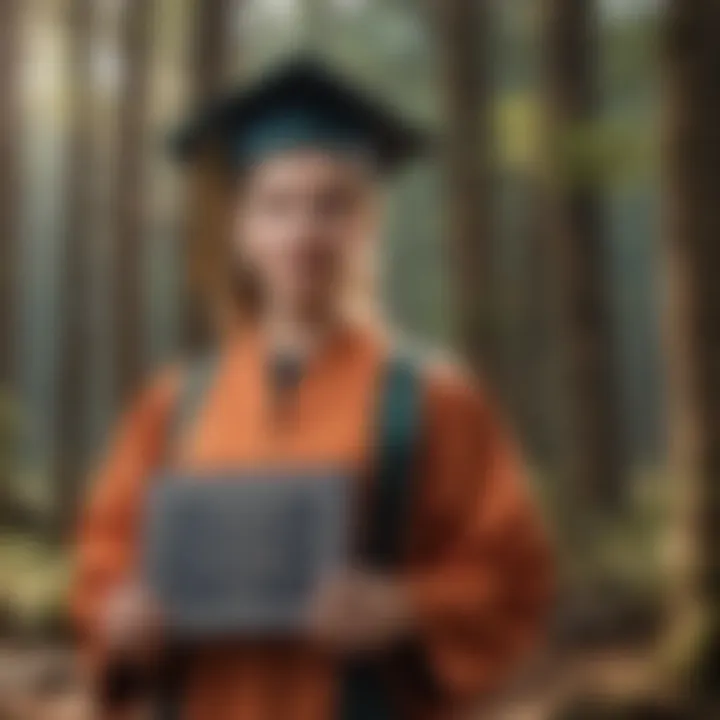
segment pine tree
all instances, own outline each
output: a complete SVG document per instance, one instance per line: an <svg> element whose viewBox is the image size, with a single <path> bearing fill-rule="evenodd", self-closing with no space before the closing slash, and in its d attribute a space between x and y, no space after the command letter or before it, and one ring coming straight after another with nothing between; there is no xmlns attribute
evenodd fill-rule
<svg viewBox="0 0 720 720"><path fill-rule="evenodd" d="M183 328L184 344L192 350L201 347L228 322L230 283L225 260L228 240L226 236L225 195L224 179L213 164L200 161L191 169L188 190L188 211L186 234ZM218 95L230 79L235 51L233 46L235 13L239 10L237 0L195 0L193 30L191 41L191 80L190 96L192 107L198 108Z"/></svg>
<svg viewBox="0 0 720 720"><path fill-rule="evenodd" d="M720 4L715 0L669 0L666 7L664 56L666 153L665 164L665 241L668 284L666 338L669 397L669 442L671 478L677 492L672 503L676 524L677 565L672 588L674 629L681 633L694 624L693 617L705 620L701 653L692 653L697 664L689 675L695 685L692 690L703 698L710 695L717 705L719 690L716 677L720 666L720 551L720 307L720 284L716 275L720 266L720 205L717 198L720 185L720 144L716 135L720 122L720 43ZM711 710L704 709L702 717L716 717L718 706Z"/></svg>
<svg viewBox="0 0 720 720"><path fill-rule="evenodd" d="M611 282L603 224L603 210L598 179L580 169L571 150L596 117L599 103L598 48L599 20L595 1L547 0L544 10L545 92L547 111L547 144L551 166L551 186L549 196L548 252L552 255L557 277L556 285L561 362L565 371L568 395L567 491L586 507L598 503L612 507L621 499L621 440L610 293Z"/></svg>
<svg viewBox="0 0 720 720"><path fill-rule="evenodd" d="M61 290L62 306L58 315L61 325L59 334L58 391L56 426L56 459L55 478L59 517L58 524L61 531L71 526L77 503L83 471L83 434L88 384L87 380L92 350L89 334L89 292L94 170L93 166L94 110L92 96L92 42L95 16L93 0L72 0L68 9L68 100L70 116L66 150L66 191L64 256L61 266Z"/></svg>
<svg viewBox="0 0 720 720"><path fill-rule="evenodd" d="M116 392L119 403L125 403L129 395L137 386L143 370L143 311L142 282L147 193L146 180L146 148L149 90L149 72L154 14L154 3L150 0L124 0L121 18L121 49L124 66L122 93L120 99L119 138L117 149L117 176L114 237L114 266L115 292L113 306L113 323L115 347Z"/></svg>
<svg viewBox="0 0 720 720"><path fill-rule="evenodd" d="M486 0L437 0L432 6L441 62L441 84L444 91L446 142L443 163L447 193L446 202L448 230L447 241L458 325L457 330L462 349L473 366L484 371L501 391L503 374L500 361L500 330L495 288L494 233L492 188L492 160L490 152L490 43L491 3Z"/></svg>
<svg viewBox="0 0 720 720"><path fill-rule="evenodd" d="M7 389L14 381L14 360L17 343L17 304L19 236L20 163L21 116L20 75L23 29L23 0L7 0L0 4L0 96L2 103L0 110L0 388Z"/></svg>

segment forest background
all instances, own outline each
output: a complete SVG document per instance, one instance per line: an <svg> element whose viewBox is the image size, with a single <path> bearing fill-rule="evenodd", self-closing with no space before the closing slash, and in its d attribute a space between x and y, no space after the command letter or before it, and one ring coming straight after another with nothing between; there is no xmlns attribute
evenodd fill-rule
<svg viewBox="0 0 720 720"><path fill-rule="evenodd" d="M186 109L296 51L314 52L438 133L438 152L393 182L381 277L382 300L394 322L426 342L454 346L492 387L522 443L537 492L558 538L560 594L550 648L495 712L542 718L579 703L583 720L609 703L681 707L679 717L703 717L712 703L713 660L720 647L718 561L720 542L720 299L717 282L720 193L720 6L710 0L7 0L0 4L0 635L0 708L7 696L9 717L35 718L40 706L58 713L73 683L63 598L69 572L68 541L90 467L100 454L113 420L148 373L176 355L194 335L198 305L212 299L213 261L195 233L198 189L178 174L163 151L167 129Z"/></svg>

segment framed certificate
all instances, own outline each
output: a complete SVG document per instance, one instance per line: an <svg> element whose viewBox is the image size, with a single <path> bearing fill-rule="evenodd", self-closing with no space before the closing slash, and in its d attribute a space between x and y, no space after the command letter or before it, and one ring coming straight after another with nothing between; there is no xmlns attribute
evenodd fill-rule
<svg viewBox="0 0 720 720"><path fill-rule="evenodd" d="M145 579L160 603L171 633L178 636L245 635L289 634L298 631L320 579L347 564L350 532L349 511L350 478L339 472L308 472L228 474L162 477L155 482L147 508L143 550Z"/></svg>

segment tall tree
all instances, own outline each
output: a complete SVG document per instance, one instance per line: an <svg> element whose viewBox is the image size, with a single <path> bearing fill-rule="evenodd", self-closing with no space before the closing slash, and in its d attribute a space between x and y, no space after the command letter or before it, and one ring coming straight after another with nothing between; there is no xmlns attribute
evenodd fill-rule
<svg viewBox="0 0 720 720"><path fill-rule="evenodd" d="M198 103L216 96L230 78L234 53L233 40L235 36L234 25L237 0L194 0L194 16L192 46L192 91L193 101Z"/></svg>
<svg viewBox="0 0 720 720"><path fill-rule="evenodd" d="M89 294L91 238L94 177L92 159L93 155L94 117L92 86L92 53L95 3L91 0L71 0L68 9L68 83L69 129L67 138L65 228L64 258L61 264L61 295L63 302L59 317L62 327L59 335L58 392L56 427L56 481L60 529L70 528L77 503L80 479L83 473L83 424L91 344L89 334Z"/></svg>
<svg viewBox="0 0 720 720"><path fill-rule="evenodd" d="M115 296L113 305L116 372L115 390L119 401L123 402L135 387L141 375L143 365L142 298L143 245L146 215L146 148L152 31L154 16L154 3L150 0L123 0L121 16L121 49L124 73L119 114L119 138L117 150L117 174L114 239Z"/></svg>
<svg viewBox="0 0 720 720"><path fill-rule="evenodd" d="M614 344L609 287L607 247L604 241L603 214L597 176L579 167L578 159L573 153L596 117L599 103L598 48L599 23L597 1L546 0L545 33L547 124L551 168L550 217L550 251L556 265L562 360L567 374L568 406L568 476L575 500L613 504L619 500L621 491L621 460L617 385L614 363Z"/></svg>
<svg viewBox="0 0 720 720"><path fill-rule="evenodd" d="M473 366L483 369L496 385L502 386L502 374L499 361L500 329L496 297L493 249L494 231L491 190L492 160L490 153L490 117L489 104L490 82L490 16L492 4L489 0L435 0L433 7L441 64L447 135L444 156L444 168L447 191L448 244L459 327L457 328L462 348Z"/></svg>
<svg viewBox="0 0 720 720"><path fill-rule="evenodd" d="M0 4L0 96L2 100L0 111L0 388L10 386L14 379L13 362L17 340L16 329L17 325L16 280L18 276L20 168L21 100L20 94L21 40L23 33L22 18L25 6L24 0L8 0Z"/></svg>
<svg viewBox="0 0 720 720"><path fill-rule="evenodd" d="M223 181L215 172L215 168L206 164L199 164L193 170L189 186L185 283L185 307L183 326L184 343L192 349L205 343L212 332L225 322L228 302L228 287L222 280L227 274L223 256L224 239L218 225L224 209L220 206L224 189L217 184ZM191 78L190 99L192 105L197 108L217 96L231 76L235 54L233 41L236 35L234 22L239 5L237 0L194 0L194 18L191 41L190 74Z"/></svg>
<svg viewBox="0 0 720 720"><path fill-rule="evenodd" d="M522 431L526 449L543 470L554 475L558 472L562 450L563 427L557 405L558 394L562 386L556 367L554 320L556 316L551 285L552 275L551 259L548 255L548 235L547 210L542 179L535 173L529 173L525 176L514 178L519 190L519 197L514 200L523 207L518 239L520 246L518 267L514 269L513 286L510 291L515 298L517 318L510 341L514 343L512 389L515 399L514 418Z"/></svg>
<svg viewBox="0 0 720 720"><path fill-rule="evenodd" d="M691 677L705 681L702 689L718 696L717 674L720 657L720 552L720 350L720 284L716 273L720 263L720 204L717 197L720 184L720 146L716 134L720 123L720 43L720 4L715 0L670 0L666 6L664 55L666 155L665 186L667 274L669 291L666 306L669 311L667 330L670 465L677 496L673 504L678 522L678 571L673 583L677 628L688 627L689 616L705 616L704 663ZM717 716L717 708L701 717Z"/></svg>

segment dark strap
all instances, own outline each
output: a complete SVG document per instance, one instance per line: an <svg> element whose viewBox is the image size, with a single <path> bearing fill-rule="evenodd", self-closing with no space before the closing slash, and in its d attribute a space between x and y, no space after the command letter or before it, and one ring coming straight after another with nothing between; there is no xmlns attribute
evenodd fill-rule
<svg viewBox="0 0 720 720"><path fill-rule="evenodd" d="M419 380L416 363L404 355L396 355L388 361L383 386L381 390L378 420L376 475L369 517L370 524L362 559L365 564L377 570L390 570L396 568L401 559L412 497L412 472L421 417Z"/></svg>
<svg viewBox="0 0 720 720"><path fill-rule="evenodd" d="M365 566L382 571L391 571L397 568L402 558L413 496L412 479L421 416L418 366L412 359L403 355L396 355L388 363L380 396L377 467L373 498L367 515L370 523L366 542L361 559ZM340 720L394 720L396 712L378 665L370 661L357 661L350 664L345 673L341 697Z"/></svg>

